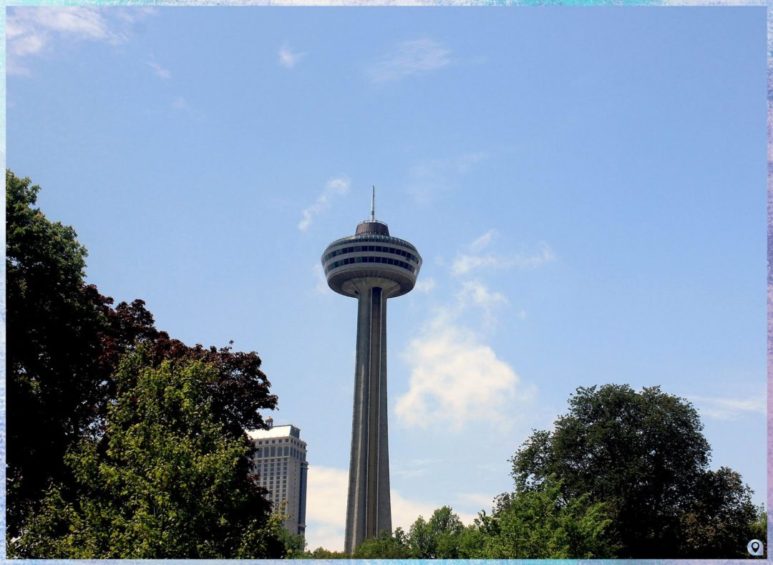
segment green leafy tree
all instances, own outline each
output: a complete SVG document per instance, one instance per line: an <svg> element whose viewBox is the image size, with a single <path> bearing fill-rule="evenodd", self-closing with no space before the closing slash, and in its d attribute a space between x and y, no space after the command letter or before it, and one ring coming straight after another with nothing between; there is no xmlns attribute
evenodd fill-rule
<svg viewBox="0 0 773 565"><path fill-rule="evenodd" d="M211 387L220 378L217 368L196 360L177 364L166 361L155 367L148 362L144 349L124 357L115 378L121 392L107 413L104 437L82 439L66 458L75 480L73 484L52 486L43 502L43 511L34 515L19 538L10 544L10 554L22 557L91 558L239 558L282 557L286 553L279 516L270 517L270 504L264 499L265 492L249 474L247 454L251 451L246 436L229 437L223 422L214 416Z"/></svg>
<svg viewBox="0 0 773 565"><path fill-rule="evenodd" d="M62 479L65 474L64 453L77 440L93 419L96 405L105 393L105 385L100 363L100 335L104 327L104 321L94 300L95 292L83 283L86 250L78 243L73 229L48 220L35 206L39 189L28 178L20 179L7 170L6 177L7 393L7 520L9 535L17 535L24 518L34 507L51 479Z"/></svg>
<svg viewBox="0 0 773 565"><path fill-rule="evenodd" d="M319 547L314 550L305 552L300 558L305 559L349 559L352 557L347 554L343 552L338 552L329 550Z"/></svg>
<svg viewBox="0 0 773 565"><path fill-rule="evenodd" d="M767 532L768 516L766 511L764 505L759 505L756 509L756 517L752 529L752 539L765 540L767 539Z"/></svg>
<svg viewBox="0 0 773 565"><path fill-rule="evenodd" d="M64 455L84 438L101 439L105 434L108 411L122 393L134 387L136 375L126 375L119 383L114 377L121 358L141 347L150 366L159 367L165 360L180 366L197 359L214 367L217 377L207 384L213 418L223 426L223 432L233 440L241 437L245 429L265 428L259 410L275 408L277 399L270 392L270 383L260 368L261 361L256 353L233 352L230 346L221 348L188 346L155 328L153 317L141 299L113 306L113 299L101 295L95 286L84 284L86 249L78 243L74 229L48 220L36 206L39 187L6 171L7 378L7 534L10 539L20 535L27 520L46 509L41 507L42 499L52 484L64 488L59 493L65 499L78 489L70 488L75 481Z"/></svg>
<svg viewBox="0 0 773 565"><path fill-rule="evenodd" d="M420 516L410 528L407 541L414 555L419 558L435 558L454 559L459 557L459 551L460 535L465 528L458 516L446 505L434 511L430 519L426 521Z"/></svg>
<svg viewBox="0 0 773 565"><path fill-rule="evenodd" d="M560 482L548 479L537 488L521 493L500 495L492 516L480 515L475 525L482 535L478 536L477 546L468 542L465 557L496 559L519 558L594 558L614 556L616 547L609 534L612 521L606 508L602 503L591 503L587 495L567 500L562 496Z"/></svg>
<svg viewBox="0 0 773 565"><path fill-rule="evenodd" d="M748 486L744 485L739 474L725 466L716 471L708 471L702 474L697 484L695 496L689 508L681 517L683 553L695 558L715 558L719 556L729 556L742 557L746 556L746 543L750 539L766 539L765 529L759 527L759 510L751 502L751 491Z"/></svg>
<svg viewBox="0 0 773 565"><path fill-rule="evenodd" d="M379 537L364 540L354 552L353 557L364 559L401 559L415 557L407 543L405 536L401 529L397 528L394 535L387 532L382 533Z"/></svg>
<svg viewBox="0 0 773 565"><path fill-rule="evenodd" d="M661 391L659 387L645 388L638 393L626 385L607 385L601 387L579 388L569 401L570 413L557 418L553 432L536 431L517 452L512 461L517 494L525 494L538 489L551 476L559 480L563 499L570 501L588 495L590 502L603 502L611 513L621 557L690 557L703 555L700 543L728 553L710 555L715 558L739 556L745 546L752 523L747 521L752 507L748 490L737 475L721 471L712 475L707 469L711 450L702 433L702 425L696 411L689 402ZM712 532L702 531L688 516L705 510L717 518Z"/></svg>

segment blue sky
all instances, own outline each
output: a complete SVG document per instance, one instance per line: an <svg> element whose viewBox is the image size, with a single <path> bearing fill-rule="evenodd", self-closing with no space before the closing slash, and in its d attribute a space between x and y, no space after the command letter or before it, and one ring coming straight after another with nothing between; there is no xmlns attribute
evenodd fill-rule
<svg viewBox="0 0 773 565"><path fill-rule="evenodd" d="M577 386L611 383L655 386L691 400L700 412L713 453L712 465L736 468L764 501L765 479L765 8L542 8L79 8L10 9L7 15L7 165L44 187L39 202L48 216L74 226L89 251L88 279L117 300L145 299L160 328L185 341L258 351L280 402L275 422L297 424L310 447L308 545L342 548L352 400L356 302L326 289L318 260L324 247L368 216L371 184L377 185L377 214L395 235L415 243L425 260L416 290L389 303L390 452L394 524L403 526L447 503L468 521L497 494L511 488L508 459L533 428L548 428Z"/></svg>

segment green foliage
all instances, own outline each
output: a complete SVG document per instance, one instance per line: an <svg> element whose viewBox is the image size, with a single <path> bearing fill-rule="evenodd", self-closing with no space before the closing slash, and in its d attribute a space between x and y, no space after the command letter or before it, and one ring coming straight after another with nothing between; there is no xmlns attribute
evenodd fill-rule
<svg viewBox="0 0 773 565"><path fill-rule="evenodd" d="M350 559L349 555L343 552L337 552L328 550L321 547L319 547L314 550L309 552L305 552L304 554L298 557L304 559Z"/></svg>
<svg viewBox="0 0 773 565"><path fill-rule="evenodd" d="M764 521L760 524L760 510L752 505L749 486L744 485L739 474L725 466L716 471L708 471L702 474L696 486L696 493L690 507L681 517L683 552L695 558L738 557L747 557L746 542L750 539L766 540L766 531Z"/></svg>
<svg viewBox="0 0 773 565"><path fill-rule="evenodd" d="M664 393L656 386L637 392L626 385L607 385L602 387L581 388L571 397L569 414L557 418L553 432L535 431L512 459L517 493L524 494L538 490L550 476L560 480L562 496L569 502L588 495L590 501L604 503L613 518L620 557L733 557L746 547L754 516L748 489L736 474L724 469L714 473L707 470L710 453L697 412L686 400ZM710 525L702 526L698 515L707 513Z"/></svg>
<svg viewBox="0 0 773 565"><path fill-rule="evenodd" d="M459 558L459 547L460 535L464 527L458 516L447 505L435 510L428 521L424 521L423 517L419 517L410 528L407 538L407 542L414 556L420 558L431 558L454 559Z"/></svg>
<svg viewBox="0 0 773 565"><path fill-rule="evenodd" d="M210 386L219 379L216 368L194 360L177 366L166 361L157 368L149 366L142 350L123 359L116 376L118 383L133 382L133 387L126 386L108 411L105 434L101 439L83 438L66 458L74 478L74 485L49 489L42 508L28 523L19 539L10 543L9 553L21 557L102 558L229 558L281 557L285 554L280 518L269 519L270 508L262 490L248 474L249 443L246 437L233 438L224 433L224 424L214 417Z"/></svg>
<svg viewBox="0 0 773 565"><path fill-rule="evenodd" d="M476 523L479 536L473 536L474 530L467 533L469 540L465 545L465 557L495 559L520 558L589 558L608 557L614 555L616 549L608 534L612 521L603 503L590 503L587 495L566 501L561 494L560 483L547 479L539 487L526 492L500 496L493 516L480 515Z"/></svg>
<svg viewBox="0 0 773 565"><path fill-rule="evenodd" d="M767 539L767 534L768 516L766 511L764 505L761 505L756 508L756 516L751 531L751 535L752 539L765 540Z"/></svg>
<svg viewBox="0 0 773 565"><path fill-rule="evenodd" d="M355 551L353 557L364 559L402 559L414 557L410 549L406 543L402 531L398 528L393 536L387 532L376 538L366 539Z"/></svg>
<svg viewBox="0 0 773 565"><path fill-rule="evenodd" d="M6 170L6 239L7 327L7 517L9 535L17 535L24 518L35 506L52 477L60 479L65 475L64 454L86 428L104 391L103 379L100 373L99 346L103 322L93 298L95 293L83 284L86 250L78 243L73 229L48 220L35 205L40 188Z"/></svg>
<svg viewBox="0 0 773 565"><path fill-rule="evenodd" d="M364 540L353 557L371 559L386 558L459 559L558 558L593 558L614 555L616 548L609 536L611 520L603 504L590 503L587 496L571 501L563 500L559 483L547 480L538 488L526 493L500 495L493 515L481 512L473 525L465 527L449 506L436 509L428 521L420 516L411 526L407 535L398 528L393 535L383 534L379 538Z"/></svg>
<svg viewBox="0 0 773 565"><path fill-rule="evenodd" d="M77 452L89 440L104 450L108 412L123 394L137 386L138 370L125 367L118 373L119 360L142 347L144 367L159 367L167 360L173 372L195 360L213 367L216 375L206 383L210 414L226 438L240 440L244 429L265 428L259 410L275 408L277 398L269 392L270 383L260 369L261 361L256 353L233 352L230 347L218 348L186 345L155 328L153 317L140 299L112 307L113 299L101 295L93 285L84 285L85 249L78 243L74 229L49 220L35 206L39 187L6 171L7 378L7 536L13 539L28 530L27 521L41 522L39 514L47 514L57 497L72 505L80 489L64 454Z"/></svg>

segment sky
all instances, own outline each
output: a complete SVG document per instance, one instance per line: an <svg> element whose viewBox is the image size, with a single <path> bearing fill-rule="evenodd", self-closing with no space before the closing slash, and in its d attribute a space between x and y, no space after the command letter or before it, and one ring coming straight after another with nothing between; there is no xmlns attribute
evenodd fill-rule
<svg viewBox="0 0 773 565"><path fill-rule="evenodd" d="M78 7L7 9L7 166L42 187L38 203L49 218L74 226L88 253L87 280L118 301L143 298L160 328L185 341L258 352L279 401L274 423L297 425L308 445L309 475L307 541L310 548L343 549L354 368L356 301L333 293L325 284L319 257L329 242L349 234L369 215L371 185L377 185L376 217L418 248L424 261L415 290L388 303L389 424L393 525L403 527L447 504L468 522L498 494L513 489L509 459L533 429L550 429L576 387L620 383L655 387L687 399L699 410L712 451L711 467L728 466L740 472L762 503L766 489L765 436L766 109L765 8L482 8Z"/></svg>

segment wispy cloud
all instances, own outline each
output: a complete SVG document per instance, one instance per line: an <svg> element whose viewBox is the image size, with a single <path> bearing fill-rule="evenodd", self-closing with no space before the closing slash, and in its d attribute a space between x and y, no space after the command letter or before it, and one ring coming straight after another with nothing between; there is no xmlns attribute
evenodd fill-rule
<svg viewBox="0 0 773 565"><path fill-rule="evenodd" d="M485 249L493 240L497 234L496 229L491 229L486 232L477 238L469 245L469 249L474 252L479 252Z"/></svg>
<svg viewBox="0 0 773 565"><path fill-rule="evenodd" d="M533 402L537 388L524 382L508 362L501 358L487 341L487 337L495 327L502 312L509 304L508 298L502 293L492 289L479 279L464 278L457 281L458 289L450 301L436 309L417 337L410 342L402 357L411 368L408 391L397 398L396 411L398 421L404 426L422 428L434 426L459 431L470 425L485 423L506 428L515 422L515 414L522 410L524 404ZM464 248L470 254L484 252L496 238L496 230L490 229ZM472 268L460 268L455 264L451 270L466 276ZM482 312L482 324L475 323L470 313ZM522 308L516 315L521 318L526 317Z"/></svg>
<svg viewBox="0 0 773 565"><path fill-rule="evenodd" d="M407 190L417 204L426 205L430 203L443 193L453 189L458 184L458 178L470 172L480 163L488 158L488 154L481 151L468 152L449 158L424 160L413 164L408 172Z"/></svg>
<svg viewBox="0 0 773 565"><path fill-rule="evenodd" d="M156 62L150 61L146 63L153 71L156 76L164 80L167 80L171 78L171 74L169 70L164 67Z"/></svg>
<svg viewBox="0 0 773 565"><path fill-rule="evenodd" d="M329 179L324 188L313 204L304 209L301 213L302 217L297 226L300 231L305 232L311 225L315 217L329 208L334 197L346 194L350 188L350 181L347 177L343 176Z"/></svg>
<svg viewBox="0 0 773 565"><path fill-rule="evenodd" d="M293 69L307 53L293 51L286 43L278 50L278 63L282 66L288 69Z"/></svg>
<svg viewBox="0 0 773 565"><path fill-rule="evenodd" d="M323 547L329 550L342 551L344 544L346 509L348 486L348 472L343 469L314 465L308 470L307 521L306 540L308 549ZM401 527L406 530L421 514L427 519L437 507L443 506L444 502L435 503L413 500L405 497L395 490L391 490L392 528ZM460 514L460 518L467 523L471 522L473 515Z"/></svg>
<svg viewBox="0 0 773 565"><path fill-rule="evenodd" d="M766 404L765 397L761 395L744 398L711 397L699 396L688 396L687 398L697 406L701 414L706 417L712 419L725 421L734 420L746 415L762 415L766 414Z"/></svg>
<svg viewBox="0 0 773 565"><path fill-rule="evenodd" d="M473 271L481 269L508 269L512 268L525 270L539 267L556 259L555 253L547 243L541 241L534 251L503 255L492 253L482 253L493 239L495 232L491 230L475 240L466 251L457 255L452 266L452 273L457 276L469 274Z"/></svg>
<svg viewBox="0 0 773 565"><path fill-rule="evenodd" d="M436 281L431 277L426 277L418 280L415 285L414 290L426 294L431 292L435 289L436 285Z"/></svg>
<svg viewBox="0 0 773 565"><path fill-rule="evenodd" d="M42 7L16 7L9 10L6 21L7 55L8 72L12 74L30 74L29 68L24 63L26 59L50 51L58 44L69 41L90 41L117 44L125 42L129 37L131 24L156 12L151 8L112 8L108 9L93 7L64 7L44 6Z"/></svg>
<svg viewBox="0 0 773 565"><path fill-rule="evenodd" d="M328 295L332 295L325 276L322 265L315 263L312 269L315 283L314 289L316 293L321 294Z"/></svg>
<svg viewBox="0 0 773 565"><path fill-rule="evenodd" d="M399 43L395 48L382 59L370 67L367 72L368 76L373 83L381 83L400 80L408 77L415 76L438 70L451 64L452 60L450 50L440 43L428 38L420 38Z"/></svg>
<svg viewBox="0 0 773 565"><path fill-rule="evenodd" d="M397 463L392 466L391 472L395 475L404 478L415 478L427 475L430 471L430 466L434 463L438 463L439 461L435 459L428 459L415 459Z"/></svg>
<svg viewBox="0 0 773 565"><path fill-rule="evenodd" d="M461 289L457 294L457 300L460 308L465 308L468 306L474 306L480 308L483 313L484 327L488 329L492 328L496 322L496 316L503 306L508 304L507 298L502 294L498 292L490 290L486 285L479 281L475 280L471 280L463 282Z"/></svg>

